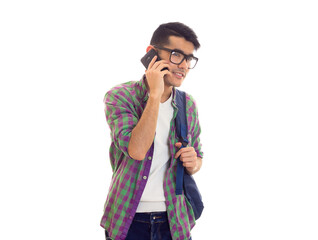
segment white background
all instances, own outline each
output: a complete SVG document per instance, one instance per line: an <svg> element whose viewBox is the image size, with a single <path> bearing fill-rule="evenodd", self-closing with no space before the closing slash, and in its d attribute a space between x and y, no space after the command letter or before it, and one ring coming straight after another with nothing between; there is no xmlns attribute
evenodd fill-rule
<svg viewBox="0 0 318 240"><path fill-rule="evenodd" d="M110 138L104 114L103 96L115 84L139 79L145 71L139 60L144 54L154 30L162 23L180 21L190 26L197 34L202 46L196 54L200 59L197 67L187 77L182 89L192 94L198 103L202 132L202 141L205 154L203 168L196 176L205 204L205 211L192 232L194 240L225 240L242 239L247 240L318 239L318 166L318 112L317 75L318 57L318 9L313 1L303 0L229 1L73 1L69 0L41 1L6 1L0 2L0 122L1 159L0 174L0 239L48 239L104 239L104 231L99 225L111 177L108 153Z"/></svg>

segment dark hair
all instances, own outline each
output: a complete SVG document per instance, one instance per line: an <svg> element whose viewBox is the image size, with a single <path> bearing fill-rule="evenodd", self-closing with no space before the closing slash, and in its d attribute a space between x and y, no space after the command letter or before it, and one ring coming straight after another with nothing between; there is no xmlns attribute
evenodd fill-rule
<svg viewBox="0 0 318 240"><path fill-rule="evenodd" d="M168 44L169 42L169 37L172 36L182 37L186 40L192 43L193 43L195 50L197 50L200 46L200 44L198 40L197 41L197 36L192 29L182 23L178 22L169 22L171 23L162 24L157 28L153 34L153 35L150 42L151 45L161 45Z"/></svg>

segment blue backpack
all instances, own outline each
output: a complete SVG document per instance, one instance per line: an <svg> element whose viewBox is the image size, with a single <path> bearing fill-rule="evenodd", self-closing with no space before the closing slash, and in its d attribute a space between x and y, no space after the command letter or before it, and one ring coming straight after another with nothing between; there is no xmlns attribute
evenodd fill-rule
<svg viewBox="0 0 318 240"><path fill-rule="evenodd" d="M202 201L202 197L196 184L194 178L190 175L185 170L179 156L177 160L177 167L176 190L176 195L181 195L183 190L185 196L191 205L193 209L196 220L199 219L202 213L204 206ZM175 122L176 124L176 130L179 141L182 145L180 149L187 146L189 142L187 138L188 132L186 112L186 96L185 92L176 89L176 101L178 110Z"/></svg>

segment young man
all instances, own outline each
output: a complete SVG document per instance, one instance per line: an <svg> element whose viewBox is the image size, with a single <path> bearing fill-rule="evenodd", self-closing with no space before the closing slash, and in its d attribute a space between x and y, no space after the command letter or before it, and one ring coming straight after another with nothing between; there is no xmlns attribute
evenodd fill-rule
<svg viewBox="0 0 318 240"><path fill-rule="evenodd" d="M196 34L188 27L181 23L174 22L160 25L154 33L146 52L154 48L161 60L157 61L157 55L152 59L145 74L141 80L136 82L128 82L115 87L106 93L104 100L106 117L111 133L110 159L113 172L113 176L105 206L104 214L101 221L101 226L106 230L106 239L125 240L148 240L153 239L172 240L186 240L191 239L190 230L196 225L192 207L184 196L175 194L177 161L178 156L189 173L193 174L201 169L203 155L199 136L200 130L197 108L193 98L186 93L186 106L188 126L188 147L180 149L181 145L176 135L174 119L177 113L175 98L175 87L180 87L190 69L195 67L197 60L192 53L200 47Z"/></svg>

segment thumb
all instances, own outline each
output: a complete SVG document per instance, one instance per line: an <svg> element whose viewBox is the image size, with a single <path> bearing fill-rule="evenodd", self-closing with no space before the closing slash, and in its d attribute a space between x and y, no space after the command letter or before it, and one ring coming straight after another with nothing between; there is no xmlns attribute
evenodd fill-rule
<svg viewBox="0 0 318 240"><path fill-rule="evenodd" d="M178 148L180 148L182 145L182 143L180 142L178 142L174 145Z"/></svg>

